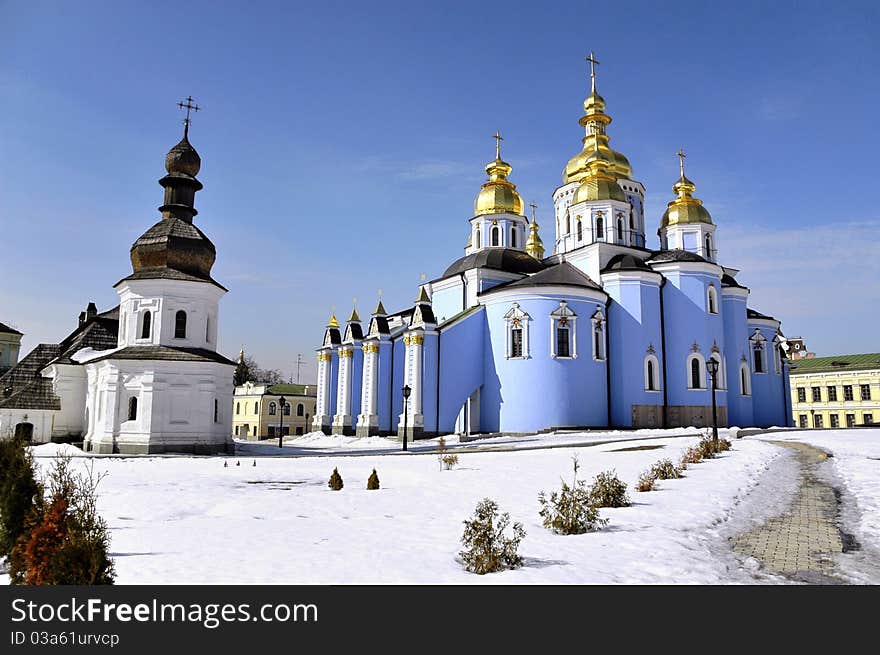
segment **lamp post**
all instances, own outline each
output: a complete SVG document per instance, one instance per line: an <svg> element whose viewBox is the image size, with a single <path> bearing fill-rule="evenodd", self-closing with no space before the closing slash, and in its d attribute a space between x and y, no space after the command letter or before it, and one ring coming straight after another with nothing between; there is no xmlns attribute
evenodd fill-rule
<svg viewBox="0 0 880 655"><path fill-rule="evenodd" d="M719 368L719 363L715 358L710 358L707 363L707 369L712 378L712 386L711 390L712 406L713 434L713 440L717 445L718 437L717 421L716 390L717 382L716 380Z"/></svg>
<svg viewBox="0 0 880 655"><path fill-rule="evenodd" d="M403 440L403 451L407 451L407 438L408 416L408 400L412 391L409 385L404 385L402 389L404 408L404 417Z"/></svg>
<svg viewBox="0 0 880 655"><path fill-rule="evenodd" d="M286 398L282 395L279 399L279 417L280 421L279 426L279 442L278 444L279 448L283 448L283 423L284 409L286 402Z"/></svg>

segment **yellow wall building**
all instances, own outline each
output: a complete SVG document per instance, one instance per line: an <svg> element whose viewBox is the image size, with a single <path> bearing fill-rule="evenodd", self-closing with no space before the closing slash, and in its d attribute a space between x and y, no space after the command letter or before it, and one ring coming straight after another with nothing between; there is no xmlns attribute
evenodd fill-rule
<svg viewBox="0 0 880 655"><path fill-rule="evenodd" d="M309 424L315 413L317 389L315 385L286 384L272 385L248 382L235 388L233 399L232 418L233 436L242 439L254 440L278 437L278 433L283 421L283 435L301 435L309 431ZM285 408L282 414L279 401L282 395L285 399Z"/></svg>
<svg viewBox="0 0 880 655"><path fill-rule="evenodd" d="M797 360L791 363L790 381L794 422L797 427L820 428L840 428L870 425L880 425L880 353L874 354L846 355Z"/></svg>

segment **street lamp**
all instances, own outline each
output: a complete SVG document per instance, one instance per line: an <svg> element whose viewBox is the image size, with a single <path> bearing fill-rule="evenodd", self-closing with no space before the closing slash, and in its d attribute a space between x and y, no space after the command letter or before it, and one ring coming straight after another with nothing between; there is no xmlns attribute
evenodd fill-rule
<svg viewBox="0 0 880 655"><path fill-rule="evenodd" d="M707 363L707 369L712 378L712 386L711 390L712 404L713 434L713 441L717 444L718 439L717 418L716 393L715 393L717 385L716 379L719 368L719 362L714 358L710 358Z"/></svg>
<svg viewBox="0 0 880 655"><path fill-rule="evenodd" d="M283 448L283 421L284 409L286 402L286 398L282 395L279 399L279 403L280 407L279 412L280 421L279 426L279 448Z"/></svg>
<svg viewBox="0 0 880 655"><path fill-rule="evenodd" d="M408 413L408 400L412 391L409 385L403 385L402 392L404 401L404 417L403 440L403 450L407 451L407 435Z"/></svg>

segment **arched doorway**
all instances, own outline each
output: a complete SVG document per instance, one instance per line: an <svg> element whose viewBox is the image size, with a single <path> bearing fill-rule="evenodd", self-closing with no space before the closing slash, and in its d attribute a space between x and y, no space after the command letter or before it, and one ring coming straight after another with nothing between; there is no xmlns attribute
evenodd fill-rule
<svg viewBox="0 0 880 655"><path fill-rule="evenodd" d="M28 422L17 423L14 429L14 437L17 439L21 438L28 443L32 442L34 425Z"/></svg>

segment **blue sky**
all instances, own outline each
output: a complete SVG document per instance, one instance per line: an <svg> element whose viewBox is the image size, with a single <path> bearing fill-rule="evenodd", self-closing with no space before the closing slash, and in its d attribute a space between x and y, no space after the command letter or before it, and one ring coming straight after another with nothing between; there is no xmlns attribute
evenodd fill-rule
<svg viewBox="0 0 880 655"><path fill-rule="evenodd" d="M629 156L636 178L646 184L650 244L677 173L676 149L686 149L688 173L718 226L719 257L752 289L751 306L781 318L787 335L802 335L817 354L879 351L880 269L877 198L879 14L877 3L676 3L230 2L68 3L0 0L0 236L0 320L25 331L24 349L65 337L90 299L103 310L117 304L112 285L130 271L130 244L159 218L164 155L183 130L176 102L190 93L205 108L195 116L190 138L203 158L197 222L218 247L214 277L231 290L221 303L221 351L233 356L243 344L263 365L292 373L298 352L307 360L301 380L314 379L314 353L332 305L344 319L356 297L363 316L373 308L379 287L390 311L412 303L422 274L434 279L463 252L472 205L500 128L513 180L527 201L537 201L545 243L552 243L550 201L566 161L580 149L579 115L589 79L584 54L592 49L599 60L599 87L614 121L609 129L613 146Z"/></svg>

